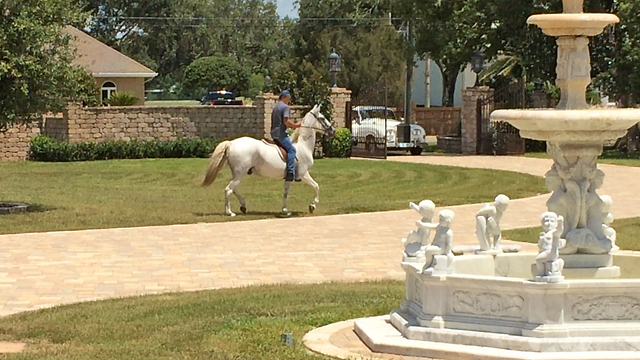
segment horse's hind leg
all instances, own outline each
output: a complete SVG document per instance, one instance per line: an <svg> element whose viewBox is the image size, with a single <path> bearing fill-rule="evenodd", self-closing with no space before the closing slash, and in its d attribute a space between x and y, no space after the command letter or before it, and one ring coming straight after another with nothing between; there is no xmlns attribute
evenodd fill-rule
<svg viewBox="0 0 640 360"><path fill-rule="evenodd" d="M236 216L236 214L231 211L230 200L231 194L236 192L236 196L240 199L235 190L235 189L240 183L240 179L236 179L234 178L228 185L225 189L225 213L230 216ZM241 200L241 205L245 205L245 209L246 209L246 205L244 204L244 200L245 199Z"/></svg>
<svg viewBox="0 0 640 360"><path fill-rule="evenodd" d="M241 207L240 208L243 214L246 214L247 210L246 203L245 199L243 198L237 190L238 189L234 189L233 192L233 193L237 198L241 205Z"/></svg>
<svg viewBox="0 0 640 360"><path fill-rule="evenodd" d="M316 205L319 201L319 186L313 179L308 172L302 177L302 181L309 185L314 189L315 193L315 197L313 203L309 205L309 209L310 213L314 212L316 208Z"/></svg>

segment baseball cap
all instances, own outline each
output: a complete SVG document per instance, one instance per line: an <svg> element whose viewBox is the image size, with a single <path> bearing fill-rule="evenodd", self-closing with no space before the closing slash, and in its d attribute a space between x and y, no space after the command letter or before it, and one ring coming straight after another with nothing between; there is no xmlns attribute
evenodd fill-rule
<svg viewBox="0 0 640 360"><path fill-rule="evenodd" d="M284 98L285 97L290 96L290 92L287 90L283 90L280 94L280 98Z"/></svg>

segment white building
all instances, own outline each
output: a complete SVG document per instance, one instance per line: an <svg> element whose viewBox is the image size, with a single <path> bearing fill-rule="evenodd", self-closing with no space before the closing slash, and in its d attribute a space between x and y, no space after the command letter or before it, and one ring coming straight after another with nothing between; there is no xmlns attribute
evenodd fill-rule
<svg viewBox="0 0 640 360"><path fill-rule="evenodd" d="M412 101L418 105L427 107L434 106L442 106L443 85L442 76L440 69L435 62L429 59L423 60L417 59L413 74L412 97ZM458 75L454 97L454 107L461 107L462 103L462 90L469 87L473 87L475 83L476 77L475 73L471 69L470 63L465 70ZM430 66L426 65L430 62Z"/></svg>

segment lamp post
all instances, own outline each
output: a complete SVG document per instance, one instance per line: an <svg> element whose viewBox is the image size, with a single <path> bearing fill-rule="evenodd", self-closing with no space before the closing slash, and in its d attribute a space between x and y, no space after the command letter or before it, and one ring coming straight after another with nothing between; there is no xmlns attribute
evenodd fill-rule
<svg viewBox="0 0 640 360"><path fill-rule="evenodd" d="M341 72L342 68L341 67L341 57L335 52L335 48L333 48L333 50L331 54L330 54L328 58L329 66L329 71L332 75L332 87L337 87L337 73Z"/></svg>
<svg viewBox="0 0 640 360"><path fill-rule="evenodd" d="M268 74L266 77L265 75L264 82L265 92L271 93L272 82L270 77Z"/></svg>
<svg viewBox="0 0 640 360"><path fill-rule="evenodd" d="M477 51L472 55L471 60L472 70L476 75L476 81L474 87L478 87L480 85L479 78L479 73L483 70L484 66L484 59L481 53Z"/></svg>

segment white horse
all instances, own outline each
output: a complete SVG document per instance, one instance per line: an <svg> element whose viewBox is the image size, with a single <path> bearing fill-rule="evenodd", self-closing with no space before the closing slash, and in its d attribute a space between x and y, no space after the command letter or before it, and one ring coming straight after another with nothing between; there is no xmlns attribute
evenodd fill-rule
<svg viewBox="0 0 640 360"><path fill-rule="evenodd" d="M262 141L247 137L243 137L230 141L224 141L217 146L210 157L210 163L202 185L207 186L213 183L220 169L228 162L232 175L232 180L225 189L225 214L235 216L230 207L230 197L232 193L238 198L243 214L247 211L245 199L240 195L236 189L245 175L254 174L269 178L284 179L286 163L283 159L277 146L266 144ZM296 149L296 166L297 174L302 175L300 179L315 189L315 199L309 206L309 211L313 213L319 200L319 186L308 173L314 162L313 157L317 132L326 133L333 136L334 130L332 125L320 111L320 106L316 105L311 111L306 114L302 121L302 126L293 133L292 140ZM285 182L282 213L290 215L287 205L287 200L291 182Z"/></svg>

